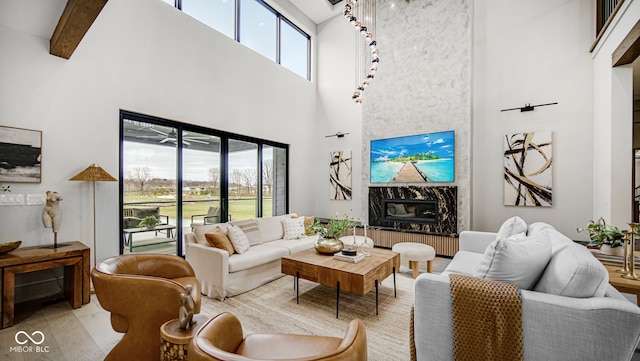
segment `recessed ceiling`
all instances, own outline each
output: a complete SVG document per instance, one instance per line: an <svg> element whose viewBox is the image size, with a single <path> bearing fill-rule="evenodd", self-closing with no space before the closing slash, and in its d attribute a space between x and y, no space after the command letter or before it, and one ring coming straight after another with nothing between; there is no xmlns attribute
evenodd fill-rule
<svg viewBox="0 0 640 361"><path fill-rule="evenodd" d="M343 9L342 0L289 0L290 2L317 24L319 24L334 16L342 13Z"/></svg>

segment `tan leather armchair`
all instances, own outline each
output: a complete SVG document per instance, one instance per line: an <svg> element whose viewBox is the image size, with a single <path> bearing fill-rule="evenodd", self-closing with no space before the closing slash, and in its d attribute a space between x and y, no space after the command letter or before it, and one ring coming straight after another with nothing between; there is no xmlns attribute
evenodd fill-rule
<svg viewBox="0 0 640 361"><path fill-rule="evenodd" d="M220 360L225 361L274 360L294 360L298 361L315 360L324 360L337 361L341 360L362 361L367 361L367 348L366 333L363 322L358 319L351 321L348 327L344 338L307 335L275 334L251 334L244 337L241 324L237 317L230 313L226 312L220 314L208 321L196 334L190 344L187 355L190 361Z"/></svg>
<svg viewBox="0 0 640 361"><path fill-rule="evenodd" d="M98 264L92 271L91 275L96 295L101 306L111 313L111 323L114 330L125 334L122 339L104 359L108 361L135 360L146 361L160 359L160 326L167 321L178 318L180 305L180 294L184 293L186 285L191 285L195 305L194 313L199 313L201 304L199 283L191 266L182 257L154 254L128 254L107 259Z"/></svg>

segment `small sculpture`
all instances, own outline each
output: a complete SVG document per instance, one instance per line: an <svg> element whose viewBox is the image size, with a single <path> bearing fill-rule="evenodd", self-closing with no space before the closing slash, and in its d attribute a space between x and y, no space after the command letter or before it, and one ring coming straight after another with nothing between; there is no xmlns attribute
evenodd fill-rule
<svg viewBox="0 0 640 361"><path fill-rule="evenodd" d="M191 295L192 287L189 285L185 287L185 292L180 295L180 299L181 303L179 314L179 325L181 329L187 329L194 324L193 319L194 301Z"/></svg>
<svg viewBox="0 0 640 361"><path fill-rule="evenodd" d="M54 244L57 245L57 232L60 226L62 214L59 205L59 201L63 200L61 196L59 196L57 192L53 191L46 191L46 204L43 209L42 216L42 220L45 228L52 228L54 235Z"/></svg>

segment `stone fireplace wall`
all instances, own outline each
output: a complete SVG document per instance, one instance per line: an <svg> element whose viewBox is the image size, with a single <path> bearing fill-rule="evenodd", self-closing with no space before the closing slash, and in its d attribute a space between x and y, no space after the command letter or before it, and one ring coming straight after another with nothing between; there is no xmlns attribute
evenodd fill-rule
<svg viewBox="0 0 640 361"><path fill-rule="evenodd" d="M429 187L410 186L406 187L369 187L369 225L380 227L387 229L416 231L417 232L440 235L457 235L457 187L453 186L443 187ZM438 224L425 224L402 222L391 222L383 221L384 214L384 210L382 209L383 199L422 200L436 200L438 203Z"/></svg>
<svg viewBox="0 0 640 361"><path fill-rule="evenodd" d="M457 187L457 232L470 229L471 195L471 89L471 62L473 38L472 29L473 2L469 0L455 2L443 1L402 1L382 0L377 2L377 43L380 50L380 63L374 80L363 95L362 110L362 180L361 187L363 216L367 215L369 207L367 194L370 186L404 186L408 187L432 185ZM370 184L370 140L436 132L455 130L455 182L435 184L395 183Z"/></svg>

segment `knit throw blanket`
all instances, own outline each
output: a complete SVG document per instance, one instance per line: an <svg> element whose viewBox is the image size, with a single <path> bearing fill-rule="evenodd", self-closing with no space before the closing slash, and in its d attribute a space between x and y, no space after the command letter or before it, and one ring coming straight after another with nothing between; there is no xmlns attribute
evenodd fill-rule
<svg viewBox="0 0 640 361"><path fill-rule="evenodd" d="M452 319L453 323L454 353L454 361L523 361L522 308L518 287L506 282L475 278L456 274L450 274L450 286L453 303Z"/></svg>

